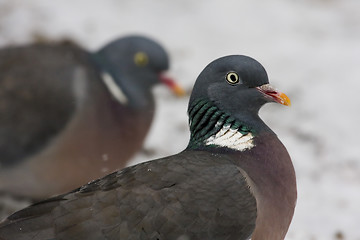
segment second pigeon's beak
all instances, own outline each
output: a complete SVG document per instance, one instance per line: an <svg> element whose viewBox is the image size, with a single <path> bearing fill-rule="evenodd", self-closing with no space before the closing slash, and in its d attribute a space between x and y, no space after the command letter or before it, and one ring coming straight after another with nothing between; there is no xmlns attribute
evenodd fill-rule
<svg viewBox="0 0 360 240"><path fill-rule="evenodd" d="M267 97L271 98L274 101L286 106L290 106L291 104L291 102L287 95L281 92L280 92L269 84L265 84L263 85L255 88L262 93Z"/></svg>
<svg viewBox="0 0 360 240"><path fill-rule="evenodd" d="M163 75L165 74L160 74L159 77L160 81L171 89L175 95L180 97L185 95L185 92L183 88L179 85L172 79L170 77Z"/></svg>

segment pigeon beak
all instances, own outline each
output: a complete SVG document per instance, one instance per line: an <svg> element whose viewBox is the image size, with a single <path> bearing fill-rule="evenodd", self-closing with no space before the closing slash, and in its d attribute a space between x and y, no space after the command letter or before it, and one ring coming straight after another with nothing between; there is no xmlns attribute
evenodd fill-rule
<svg viewBox="0 0 360 240"><path fill-rule="evenodd" d="M160 81L171 89L176 96L180 97L185 95L185 93L184 89L177 84L173 79L169 77L164 75L165 74L160 74L159 77Z"/></svg>
<svg viewBox="0 0 360 240"><path fill-rule="evenodd" d="M271 98L274 101L286 106L290 106L291 104L291 102L287 95L279 91L269 84L265 84L263 85L255 88L262 93L267 97Z"/></svg>

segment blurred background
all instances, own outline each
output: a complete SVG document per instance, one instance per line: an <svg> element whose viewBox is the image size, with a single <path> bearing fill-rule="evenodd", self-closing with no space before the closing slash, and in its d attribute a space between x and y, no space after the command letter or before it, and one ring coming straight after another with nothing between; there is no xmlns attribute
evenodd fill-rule
<svg viewBox="0 0 360 240"><path fill-rule="evenodd" d="M243 54L251 56L261 62L267 70L271 83L289 96L293 104L291 108L269 104L260 111L261 116L278 135L287 148L293 160L297 174L298 188L298 201L295 215L286 240L326 240L337 239L360 240L360 94L360 0L299 0L295 1L277 0L270 1L250 0L197 0L170 1L162 0L153 1L139 0L108 0L96 1L84 0L62 1L34 0L0 0L0 47L40 41L54 41L65 38L70 39L90 50L96 50L108 42L120 36L134 33L143 34L159 41L169 52L172 62L170 74L190 92L197 75L213 59L230 54ZM186 114L188 98L176 99L166 88L156 88L155 92L158 106L153 126L144 146L144 151L135 157L131 164L179 152L186 147L189 135Z"/></svg>

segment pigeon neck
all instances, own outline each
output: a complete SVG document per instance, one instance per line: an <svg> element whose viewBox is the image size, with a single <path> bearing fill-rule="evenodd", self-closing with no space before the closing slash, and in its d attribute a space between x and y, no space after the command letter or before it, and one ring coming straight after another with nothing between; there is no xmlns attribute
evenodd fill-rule
<svg viewBox="0 0 360 240"><path fill-rule="evenodd" d="M99 53L97 53L92 55L92 56L97 67L99 68L100 76L111 95L116 101L123 105L136 110L136 109L141 110L145 109L154 108L154 101L153 96L151 92L151 87L138 85L136 81L132 81L131 77L124 75L120 73L119 69L114 70L110 67L105 58Z"/></svg>
<svg viewBox="0 0 360 240"><path fill-rule="evenodd" d="M246 123L246 121L242 121L240 117L235 117L226 112L222 111L209 100L202 99L195 102L188 109L190 129L191 134L188 149L209 149L220 148L238 151L244 151L253 147L254 147L254 139L258 133L256 126L254 127Z"/></svg>

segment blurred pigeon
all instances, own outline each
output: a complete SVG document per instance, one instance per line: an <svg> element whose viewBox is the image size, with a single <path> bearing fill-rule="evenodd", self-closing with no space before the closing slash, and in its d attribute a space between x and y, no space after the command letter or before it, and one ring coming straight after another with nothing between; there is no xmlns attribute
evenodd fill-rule
<svg viewBox="0 0 360 240"><path fill-rule="evenodd" d="M266 72L260 63L248 56L234 55L218 59L209 64L198 77L191 96L188 111L190 122L191 137L187 148L179 154L139 164L111 174L101 179L96 180L70 193L52 198L34 205L14 214L0 224L0 239L6 240L45 239L154 239L201 240L205 239L232 240L277 240L284 239L293 215L296 198L296 185L294 168L286 150L275 134L258 116L259 107L268 102L277 102L288 106L290 102L286 95L276 90L269 84Z"/></svg>
<svg viewBox="0 0 360 240"><path fill-rule="evenodd" d="M51 44L37 44L21 47L8 47L0 50L0 191L19 196L39 199L66 192L86 183L90 180L101 177L125 166L128 160L141 148L152 121L155 107L151 88L161 82L172 88L176 94L182 95L182 89L162 73L169 68L168 55L160 45L152 40L141 36L128 36L111 42L97 52L91 53L71 43Z"/></svg>

